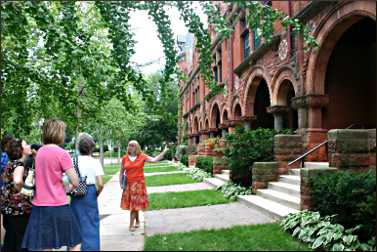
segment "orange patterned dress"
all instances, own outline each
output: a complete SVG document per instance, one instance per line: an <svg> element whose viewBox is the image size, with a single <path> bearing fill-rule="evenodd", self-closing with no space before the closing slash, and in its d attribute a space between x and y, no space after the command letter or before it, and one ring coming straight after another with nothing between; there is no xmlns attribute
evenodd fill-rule
<svg viewBox="0 0 377 252"><path fill-rule="evenodd" d="M121 208L125 210L131 210L136 211L145 210L148 206L148 199L145 181L144 172L144 164L147 157L144 153L140 153L134 161L131 161L127 155L124 156L122 160L122 167L125 168L127 180L126 190L123 191L121 202Z"/></svg>

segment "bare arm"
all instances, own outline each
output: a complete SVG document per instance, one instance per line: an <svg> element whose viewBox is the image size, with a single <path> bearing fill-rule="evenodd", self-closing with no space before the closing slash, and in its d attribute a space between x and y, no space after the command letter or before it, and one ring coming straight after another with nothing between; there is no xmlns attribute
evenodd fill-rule
<svg viewBox="0 0 377 252"><path fill-rule="evenodd" d="M70 181L74 188L77 188L79 183L79 179L77 174L74 168L71 168L69 169L65 172L69 178Z"/></svg>
<svg viewBox="0 0 377 252"><path fill-rule="evenodd" d="M103 180L103 176L96 176L96 180L97 192L97 196L99 196L103 189L104 185Z"/></svg>
<svg viewBox="0 0 377 252"><path fill-rule="evenodd" d="M15 187L17 191L19 191L21 190L24 183L23 178L24 171L24 167L22 166L18 166L14 171L13 175L14 187Z"/></svg>
<svg viewBox="0 0 377 252"><path fill-rule="evenodd" d="M124 172L123 162L122 162L119 174L119 180L121 189L122 187L122 176Z"/></svg>
<svg viewBox="0 0 377 252"><path fill-rule="evenodd" d="M159 156L153 157L147 156L146 162L153 163L161 161L168 150L165 146L165 148L164 151L158 155Z"/></svg>

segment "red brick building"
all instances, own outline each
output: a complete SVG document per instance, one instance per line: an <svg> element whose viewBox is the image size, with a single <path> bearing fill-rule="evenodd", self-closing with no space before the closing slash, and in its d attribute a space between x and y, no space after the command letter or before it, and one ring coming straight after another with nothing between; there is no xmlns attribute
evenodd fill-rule
<svg viewBox="0 0 377 252"><path fill-rule="evenodd" d="M218 2L224 15L236 15L235 29L230 38L220 43L216 39L216 34L211 30L213 45L213 72L219 85L225 85L226 92L206 101L205 97L209 91L201 79L198 69L198 53L195 49L193 55L185 55L179 64L189 77L188 81L180 84L181 109L180 114L180 122L188 127L181 127L179 135L180 140L187 134L189 144L196 144L211 136L220 136L232 131L237 124L242 124L249 128L265 127L278 129L287 128L293 129L302 136L304 149L308 149L327 138L328 130L336 128L343 129L352 124L362 125L366 128L376 128L376 3L372 1L336 1L332 2L322 1L273 1L266 3L290 16L298 19L312 28L312 32L320 47L305 51L303 39L284 29L279 23L274 24L277 32L271 43L266 43L258 37L256 32L246 28L243 10L234 5ZM325 161L327 157L324 150L310 156L310 160ZM192 65L186 63L187 57L192 57Z"/></svg>

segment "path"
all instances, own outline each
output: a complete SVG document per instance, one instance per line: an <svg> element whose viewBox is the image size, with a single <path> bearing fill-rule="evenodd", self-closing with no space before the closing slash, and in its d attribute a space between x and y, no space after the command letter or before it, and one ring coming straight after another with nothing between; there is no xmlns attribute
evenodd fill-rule
<svg viewBox="0 0 377 252"><path fill-rule="evenodd" d="M140 214L141 227L136 232L132 233L128 232L129 222L129 212L120 209L121 190L119 184L119 177L117 173L105 186L104 190L99 197L99 210L101 218L100 230L101 234L101 251L142 251L144 247L144 216L141 211Z"/></svg>
<svg viewBox="0 0 377 252"><path fill-rule="evenodd" d="M146 233L149 236L157 234L161 234L183 232L187 232L195 230L210 229L216 229L227 228L238 225L243 225L260 224L272 222L271 218L268 217L255 210L249 208L239 203L235 202L234 203L208 206L193 207L187 208L162 210L156 211L149 211L145 213Z"/></svg>

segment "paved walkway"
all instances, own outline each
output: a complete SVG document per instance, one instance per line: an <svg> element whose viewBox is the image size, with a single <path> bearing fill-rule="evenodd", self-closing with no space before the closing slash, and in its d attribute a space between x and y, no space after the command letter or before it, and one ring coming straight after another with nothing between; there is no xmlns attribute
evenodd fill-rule
<svg viewBox="0 0 377 252"><path fill-rule="evenodd" d="M187 232L195 230L227 228L238 225L247 225L267 223L273 222L274 221L270 218L253 209L247 207L239 203L235 202L235 203L216 205L176 209L171 209L155 211L149 211L145 213L146 235L150 236L158 234L162 234L182 232Z"/></svg>
<svg viewBox="0 0 377 252"><path fill-rule="evenodd" d="M128 232L129 222L129 212L120 209L121 190L119 184L119 177L117 173L105 186L104 190L99 197L99 210L101 218L100 228L101 236L101 250L106 251L142 251L144 248L144 214L140 212L141 227L136 232L132 233Z"/></svg>
<svg viewBox="0 0 377 252"><path fill-rule="evenodd" d="M193 184L188 184L174 185L164 186L148 187L147 190L148 193L157 193L174 192L193 191L202 190L206 190L211 189L213 188L206 183L191 183Z"/></svg>

